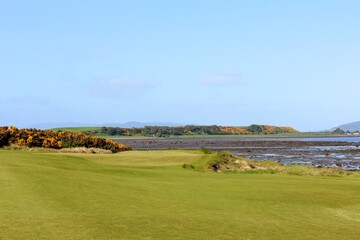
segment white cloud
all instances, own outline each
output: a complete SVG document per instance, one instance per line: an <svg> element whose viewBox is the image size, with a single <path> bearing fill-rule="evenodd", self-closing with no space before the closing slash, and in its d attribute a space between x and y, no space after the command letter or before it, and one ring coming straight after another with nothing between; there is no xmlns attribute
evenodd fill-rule
<svg viewBox="0 0 360 240"><path fill-rule="evenodd" d="M102 79L91 82L86 88L87 94L93 95L106 98L119 98L117 99L126 98L139 97L149 92L152 88L156 87L157 84L153 82L138 79L122 78L112 78L108 79Z"/></svg>
<svg viewBox="0 0 360 240"><path fill-rule="evenodd" d="M208 76L200 80L201 85L217 87L224 86L233 86L245 83L242 80L241 76L238 74L216 74L218 75L214 75Z"/></svg>

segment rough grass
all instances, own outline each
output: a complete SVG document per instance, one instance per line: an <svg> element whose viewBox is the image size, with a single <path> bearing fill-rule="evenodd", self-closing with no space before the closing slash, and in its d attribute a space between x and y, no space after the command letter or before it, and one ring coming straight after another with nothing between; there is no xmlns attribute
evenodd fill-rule
<svg viewBox="0 0 360 240"><path fill-rule="evenodd" d="M4 147L3 149L8 150L13 150L29 152L39 152L46 153L44 152L52 153L50 152L70 153L82 153L101 154L109 154L113 153L109 150L97 148L76 147L66 148L56 149L48 148L36 147L30 148L26 146L21 146L12 144L12 145Z"/></svg>
<svg viewBox="0 0 360 240"><path fill-rule="evenodd" d="M210 170L215 172L251 174L262 173L269 173L273 174L277 173L295 175L309 175L316 176L314 175L327 176L342 176L351 175L355 172L345 171L338 168L317 168L310 166L301 165L297 165L283 166L276 162L270 161L251 161L241 157L238 157L231 153L227 151L214 152L201 150L207 154L205 155L197 161L192 163L184 163L183 168L195 170L200 171L208 171Z"/></svg>
<svg viewBox="0 0 360 240"><path fill-rule="evenodd" d="M251 174L227 174L210 172L188 171L181 167L184 163L192 164L211 159L215 154L205 154L200 151L135 151L112 154L44 153L0 150L0 240L33 239L208 239L357 239L360 234L360 179L358 175L344 176L339 177L279 174L259 174L255 171Z"/></svg>

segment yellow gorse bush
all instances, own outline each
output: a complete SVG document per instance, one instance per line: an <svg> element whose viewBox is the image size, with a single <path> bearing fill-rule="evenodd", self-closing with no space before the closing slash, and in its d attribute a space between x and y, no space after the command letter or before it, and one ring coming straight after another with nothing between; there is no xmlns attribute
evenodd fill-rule
<svg viewBox="0 0 360 240"><path fill-rule="evenodd" d="M109 150L115 153L116 152L130 150L130 148L122 144L114 142L110 140L91 136L83 133L77 132L66 131L62 132L57 132L50 130L26 129L19 129L14 126L9 127L5 126L6 127L0 127L0 147L2 147L11 144L15 144L20 146L37 147L52 148L59 149L65 147L76 147L99 148Z"/></svg>

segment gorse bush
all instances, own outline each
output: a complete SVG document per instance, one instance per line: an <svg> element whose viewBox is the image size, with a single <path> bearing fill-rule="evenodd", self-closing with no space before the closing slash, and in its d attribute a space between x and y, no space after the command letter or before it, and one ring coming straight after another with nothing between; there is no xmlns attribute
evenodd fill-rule
<svg viewBox="0 0 360 240"><path fill-rule="evenodd" d="M57 132L50 130L26 129L19 129L13 126L9 127L0 127L0 147L6 146L12 144L18 145L19 146L36 147L52 148L56 149L74 147L99 148L109 150L113 153L123 151L130 150L130 148L122 144L114 142L110 140L91 136L80 132L62 131Z"/></svg>

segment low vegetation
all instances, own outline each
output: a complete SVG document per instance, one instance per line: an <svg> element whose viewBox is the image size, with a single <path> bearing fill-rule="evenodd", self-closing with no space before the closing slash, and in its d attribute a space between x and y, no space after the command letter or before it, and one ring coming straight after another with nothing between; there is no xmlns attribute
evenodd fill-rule
<svg viewBox="0 0 360 240"><path fill-rule="evenodd" d="M206 150L191 151L177 150L155 151L129 151L112 154L61 153L57 152L32 152L0 149L0 239L13 240L64 239L68 240L87 239L107 240L116 239L242 239L274 239L278 240L323 239L357 239L360 234L360 177L356 174L338 177L302 174L302 176L274 171L257 168L240 171L225 171L216 174L211 166L219 163L222 169L226 169L239 159L225 152L217 154ZM181 168L185 164L196 167L198 165L208 166L205 171L192 171ZM274 163L267 162L260 166L271 170L280 167Z"/></svg>
<svg viewBox="0 0 360 240"><path fill-rule="evenodd" d="M130 148L122 144L114 142L110 140L91 136L79 132L65 131L59 131L31 129L19 129L13 126L9 127L0 127L0 147L7 146L11 144L14 144L18 146L24 146L32 148L35 147L51 148L55 149L68 148L78 147L93 148L98 148L102 149L109 150L114 153L122 151L130 150Z"/></svg>
<svg viewBox="0 0 360 240"><path fill-rule="evenodd" d="M202 149L202 152L206 153L202 158L197 161L190 164L184 164L183 168L196 170L199 171L209 171L229 173L269 173L273 174L278 173L278 174L283 173L293 175L306 175L337 176L342 176L354 174L352 172L343 170L338 168L326 168L328 167L317 168L310 166L298 165L294 165L284 166L276 162L270 161L254 161L239 157L227 151L213 152L206 149Z"/></svg>
<svg viewBox="0 0 360 240"><path fill-rule="evenodd" d="M211 125L213 126L196 126L192 125L175 127L157 126L146 126L143 128L125 128L113 127L91 128L72 128L68 130L78 131L80 130L85 133L90 135L111 136L154 136L158 137L175 136L182 136L205 135L242 135L265 134L281 134L298 133L298 131L290 127L283 127L264 125L258 125L254 124L246 127L234 127Z"/></svg>
<svg viewBox="0 0 360 240"><path fill-rule="evenodd" d="M3 149L8 150L13 150L26 152L47 153L53 153L57 152L64 153L82 153L101 154L109 154L113 153L109 150L98 148L75 147L63 148L59 149L49 148L37 147L33 147L21 146L13 144L8 145L10 146L4 146Z"/></svg>

